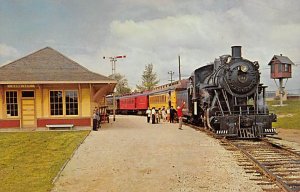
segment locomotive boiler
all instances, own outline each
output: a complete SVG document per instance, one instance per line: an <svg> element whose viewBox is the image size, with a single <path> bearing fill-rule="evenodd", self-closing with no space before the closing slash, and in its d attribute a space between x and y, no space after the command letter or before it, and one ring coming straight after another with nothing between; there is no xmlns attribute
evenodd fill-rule
<svg viewBox="0 0 300 192"><path fill-rule="evenodd" d="M214 132L218 135L223 136L242 138L260 138L269 135L276 134L275 130L272 126L272 122L276 122L276 115L270 114L265 102L265 94L266 86L260 83L260 75L258 62L253 62L243 58L241 54L241 46L232 46L232 55L223 55L218 58L212 63L197 69L193 72L190 78L190 86L188 91L191 96L191 100L190 111L192 111L192 115L190 119L193 123L200 124Z"/></svg>

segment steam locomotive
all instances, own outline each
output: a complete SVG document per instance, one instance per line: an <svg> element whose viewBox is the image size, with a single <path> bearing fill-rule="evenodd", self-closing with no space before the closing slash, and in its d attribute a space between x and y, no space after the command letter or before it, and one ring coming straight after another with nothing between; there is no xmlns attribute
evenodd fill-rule
<svg viewBox="0 0 300 192"><path fill-rule="evenodd" d="M272 126L272 122L276 122L276 115L269 112L265 102L265 94L266 86L260 83L260 75L258 62L252 62L241 57L241 46L232 46L232 55L222 55L212 63L194 70L190 78L159 86L155 88L155 90L142 93L116 97L117 112L124 114L145 114L146 108L151 107L160 108L180 105L184 100L186 104L183 110L184 120L192 124L201 125L220 136L240 138L260 138L269 135L277 134L275 130ZM107 97L109 109L112 112L112 97Z"/></svg>
<svg viewBox="0 0 300 192"><path fill-rule="evenodd" d="M197 124L201 124L206 128L214 132L218 135L223 136L241 138L260 138L266 135L271 135L276 134L275 130L272 126L272 122L276 122L276 114L270 114L265 103L265 92L266 86L260 83L260 78L259 65L257 61L252 62L246 59L242 58L241 51L241 46L232 46L232 55L222 55L212 63L199 68L194 71L189 79L190 85L187 89L190 99L188 120L192 123Z"/></svg>

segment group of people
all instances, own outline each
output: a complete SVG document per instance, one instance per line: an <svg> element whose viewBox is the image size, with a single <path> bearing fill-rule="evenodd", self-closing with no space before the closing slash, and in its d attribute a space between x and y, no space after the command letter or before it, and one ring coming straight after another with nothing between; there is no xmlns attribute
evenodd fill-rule
<svg viewBox="0 0 300 192"><path fill-rule="evenodd" d="M182 129L182 117L183 115L182 110L185 104L185 102L183 102L180 107L179 105L177 108L177 110L173 108L173 106L171 106L171 107L166 109L164 105L162 108L158 108L158 110L156 110L154 106L152 109L148 108L146 112L147 118L147 122L150 123L150 118L152 122L152 124L159 123L160 123L161 118L163 122L167 122L174 123L175 115L177 114L179 125L179 129Z"/></svg>

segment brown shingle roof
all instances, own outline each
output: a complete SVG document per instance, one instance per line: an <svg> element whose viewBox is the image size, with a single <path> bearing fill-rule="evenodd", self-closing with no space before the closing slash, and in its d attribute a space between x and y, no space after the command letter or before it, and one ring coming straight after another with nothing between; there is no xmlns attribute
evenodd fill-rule
<svg viewBox="0 0 300 192"><path fill-rule="evenodd" d="M99 74L92 72L70 59L50 47L45 48L40 50L22 58L1 67L0 68L0 84L4 84L10 82L28 82L35 83L33 82L54 83L60 82L71 83L75 82L90 83L116 83L115 80L109 78Z"/></svg>
<svg viewBox="0 0 300 192"><path fill-rule="evenodd" d="M287 64L296 65L286 56L279 55L281 56L277 55L274 55L272 59L268 64L268 65L272 65L271 64L274 60L278 59L280 63L285 64Z"/></svg>

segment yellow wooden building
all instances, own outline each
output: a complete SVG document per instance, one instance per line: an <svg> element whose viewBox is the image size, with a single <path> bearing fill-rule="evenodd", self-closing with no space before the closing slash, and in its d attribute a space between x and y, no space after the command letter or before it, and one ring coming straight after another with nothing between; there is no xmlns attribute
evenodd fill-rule
<svg viewBox="0 0 300 192"><path fill-rule="evenodd" d="M49 124L72 124L75 126L91 126L91 118L94 108L101 106L104 102L105 96L113 91L117 81L104 76L90 71L52 48L47 47L36 52L0 67L0 128L29 128L44 127Z"/></svg>

